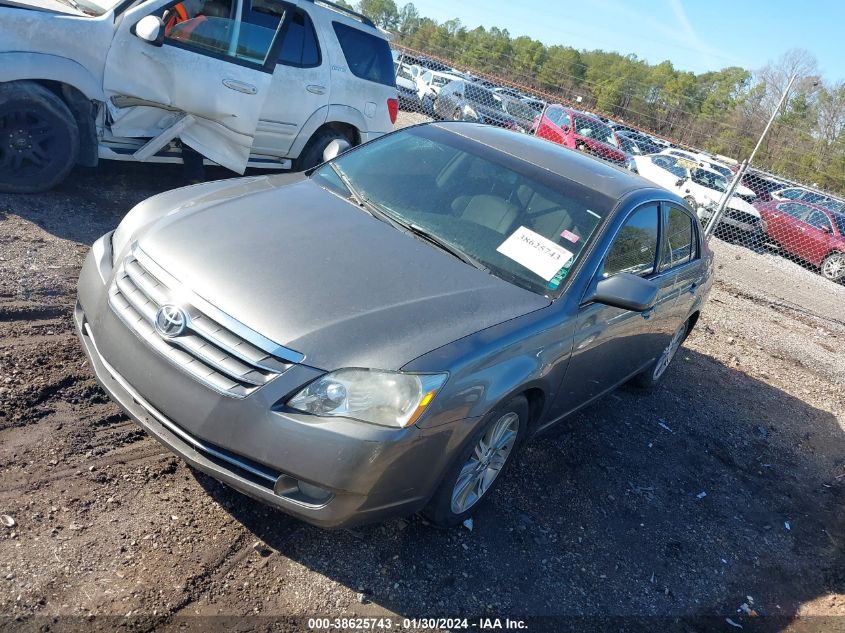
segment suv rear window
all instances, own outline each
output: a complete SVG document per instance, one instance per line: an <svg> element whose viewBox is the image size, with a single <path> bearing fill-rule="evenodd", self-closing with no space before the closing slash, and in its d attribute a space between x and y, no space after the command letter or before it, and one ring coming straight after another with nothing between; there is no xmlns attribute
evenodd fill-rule
<svg viewBox="0 0 845 633"><path fill-rule="evenodd" d="M388 43L383 39L360 30L337 22L333 22L333 27L351 72L357 77L393 87L395 83L395 76L391 53Z"/></svg>

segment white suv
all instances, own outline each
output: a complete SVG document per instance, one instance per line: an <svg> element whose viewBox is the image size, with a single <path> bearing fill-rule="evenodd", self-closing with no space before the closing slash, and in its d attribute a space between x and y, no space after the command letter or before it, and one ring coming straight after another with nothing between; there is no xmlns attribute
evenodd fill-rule
<svg viewBox="0 0 845 633"><path fill-rule="evenodd" d="M74 165L95 166L99 159L182 163L182 145L190 147L206 159L242 174L246 167L301 170L322 162L322 152L335 138L355 145L391 131L399 108L389 42L368 18L332 3L321 0L16 0L0 5L0 192L32 192L47 189L62 181Z"/></svg>

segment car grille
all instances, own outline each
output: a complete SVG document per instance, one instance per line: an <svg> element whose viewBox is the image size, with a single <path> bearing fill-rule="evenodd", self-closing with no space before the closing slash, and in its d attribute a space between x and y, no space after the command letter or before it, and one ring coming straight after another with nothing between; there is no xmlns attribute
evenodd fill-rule
<svg viewBox="0 0 845 633"><path fill-rule="evenodd" d="M222 394L238 398L245 397L291 367L297 361L296 352L277 347L274 351L271 342L220 312L218 321L211 317L215 310L210 305L204 312L192 303L205 303L201 300L178 303L187 316L185 332L172 338L162 337L155 328L156 315L160 307L175 302L174 295L182 297L190 294L178 288L178 282L169 278L170 286L164 280L170 277L136 247L118 265L109 292L109 304L124 324L157 352L199 382ZM227 320L236 325L237 331L223 325L221 320Z"/></svg>

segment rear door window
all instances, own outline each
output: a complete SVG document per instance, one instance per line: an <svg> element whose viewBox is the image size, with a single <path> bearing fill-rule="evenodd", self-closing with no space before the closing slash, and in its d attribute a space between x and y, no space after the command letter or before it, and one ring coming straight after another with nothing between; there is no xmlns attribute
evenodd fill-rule
<svg viewBox="0 0 845 633"><path fill-rule="evenodd" d="M312 22L306 13L299 8L288 13L287 24L283 26L283 39L279 56L279 62L286 65L308 68L320 65L321 58L316 36Z"/></svg>
<svg viewBox="0 0 845 633"><path fill-rule="evenodd" d="M622 272L626 272L641 276L646 276L653 273L657 254L659 218L657 204L650 204L637 210L630 215L614 240L606 256L604 266L604 276L609 277Z"/></svg>
<svg viewBox="0 0 845 633"><path fill-rule="evenodd" d="M393 87L395 83L395 76L390 48L386 40L356 28L337 22L333 22L333 27L350 70L356 77Z"/></svg>
<svg viewBox="0 0 845 633"><path fill-rule="evenodd" d="M695 229L693 218L683 210L674 206L665 205L664 224L665 228L664 232L661 265L662 270L670 269L684 264L692 260L696 256Z"/></svg>

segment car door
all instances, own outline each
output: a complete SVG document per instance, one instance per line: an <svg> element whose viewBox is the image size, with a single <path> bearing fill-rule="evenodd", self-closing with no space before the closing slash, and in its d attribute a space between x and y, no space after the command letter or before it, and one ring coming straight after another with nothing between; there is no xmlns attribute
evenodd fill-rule
<svg viewBox="0 0 845 633"><path fill-rule="evenodd" d="M805 259L804 236L806 229L804 218L811 209L799 203L790 202L779 204L777 208L782 213L778 219L779 223L776 227L777 232L773 235L783 250L801 259Z"/></svg>
<svg viewBox="0 0 845 633"><path fill-rule="evenodd" d="M664 202L661 206L664 230L661 235L661 258L659 268L661 278L665 278L667 286L666 303L666 316L671 322L680 324L688 317L697 298L696 291L706 276L706 266L701 258L700 224L690 213L674 203Z"/></svg>
<svg viewBox="0 0 845 633"><path fill-rule="evenodd" d="M826 256L832 249L834 240L832 223L827 215L818 209L807 208L807 211L803 217L803 224L798 230L799 249L801 258L815 265L819 265Z"/></svg>
<svg viewBox="0 0 845 633"><path fill-rule="evenodd" d="M792 226L796 220L794 216L799 215L803 212L804 206L797 203L787 202L777 202L765 216L766 224L766 234L776 242L783 248L790 240L794 239L794 232L798 229Z"/></svg>
<svg viewBox="0 0 845 633"><path fill-rule="evenodd" d="M211 160L241 174L245 169L264 102L269 95L280 21L273 28L244 22L242 0L193 0L186 20L184 8L175 21L176 9L186 5L172 0L150 0L127 11L117 29L103 69L111 133L117 137L150 138L180 137L183 142ZM162 18L156 39L149 42L136 34L136 25L147 16Z"/></svg>
<svg viewBox="0 0 845 633"><path fill-rule="evenodd" d="M660 206L656 201L639 207L628 214L606 251L602 255L585 297L589 296L599 280L625 271L651 279L660 286L656 302L652 309L643 313L635 312L588 301L581 304L577 318L572 356L553 408L556 415L565 415L615 387L643 369L660 354L668 344L676 328L670 311L675 287L676 271L658 271L658 248L660 233Z"/></svg>
<svg viewBox="0 0 845 633"><path fill-rule="evenodd" d="M275 156L286 156L306 123L316 113L319 120L314 123L318 126L326 121L330 90L330 66L329 55L321 49L313 21L306 9L273 0L250 0L250 11L244 16L251 21L269 27L280 18L284 19L279 37L280 41L267 98L261 111L254 144L253 153Z"/></svg>

